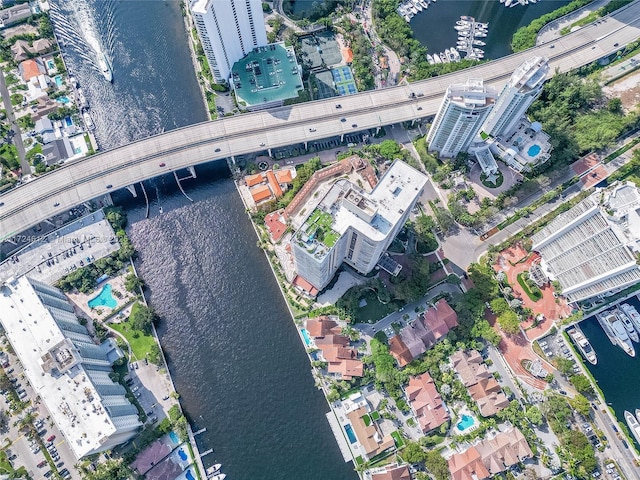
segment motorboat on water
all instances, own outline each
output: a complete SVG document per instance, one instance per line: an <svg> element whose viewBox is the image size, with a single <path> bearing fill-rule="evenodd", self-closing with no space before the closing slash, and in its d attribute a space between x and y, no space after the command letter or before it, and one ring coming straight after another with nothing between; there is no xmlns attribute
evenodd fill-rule
<svg viewBox="0 0 640 480"><path fill-rule="evenodd" d="M439 55L440 58L442 63L449 63L449 59L445 52L441 52Z"/></svg>
<svg viewBox="0 0 640 480"><path fill-rule="evenodd" d="M95 125L91 116L89 112L85 110L82 114L85 125L85 127L89 130L93 130L95 129Z"/></svg>
<svg viewBox="0 0 640 480"><path fill-rule="evenodd" d="M635 351L626 329L622 323L614 313L610 311L600 313L596 314L596 318L611 342L615 345L620 346L630 357L635 357Z"/></svg>
<svg viewBox="0 0 640 480"><path fill-rule="evenodd" d="M474 34L475 37L486 37L487 35L487 33L482 31L476 31Z"/></svg>
<svg viewBox="0 0 640 480"><path fill-rule="evenodd" d="M210 479L208 480L223 480L226 478L226 474L222 473L220 474L218 474L208 478Z"/></svg>
<svg viewBox="0 0 640 480"><path fill-rule="evenodd" d="M105 79L109 82L113 82L113 76L111 67L107 57L104 53L99 53L98 58L98 65L101 72Z"/></svg>
<svg viewBox="0 0 640 480"><path fill-rule="evenodd" d="M629 304L623 303L619 307L622 311L631 321L636 330L640 333L640 314L635 307Z"/></svg>
<svg viewBox="0 0 640 480"><path fill-rule="evenodd" d="M633 435L638 443L640 443L640 424L637 418L629 411L625 411L624 416L630 431ZM639 411L637 408L636 413Z"/></svg>
<svg viewBox="0 0 640 480"><path fill-rule="evenodd" d="M486 23L476 22L476 26L483 29L488 29L488 23Z"/></svg>
<svg viewBox="0 0 640 480"><path fill-rule="evenodd" d="M638 334L632 322L628 316L624 312L620 310L615 310L615 314L622 323L627 332L630 339L636 343L640 341Z"/></svg>
<svg viewBox="0 0 640 480"><path fill-rule="evenodd" d="M419 0L419 1L421 5L424 9L427 9L429 5L427 1L423 0Z"/></svg>
<svg viewBox="0 0 640 480"><path fill-rule="evenodd" d="M456 62L461 60L461 57L459 53L456 49L452 48L450 50L450 54L452 55L453 59L452 61Z"/></svg>
<svg viewBox="0 0 640 480"><path fill-rule="evenodd" d="M597 364L597 356L590 343L578 325L578 323L571 328L566 331L570 337L576 345L584 358L592 364L595 365Z"/></svg>
<svg viewBox="0 0 640 480"><path fill-rule="evenodd" d="M207 468L206 471L207 476L214 475L216 475L219 471L220 470L222 465L219 463L213 465L212 466Z"/></svg>
<svg viewBox="0 0 640 480"><path fill-rule="evenodd" d="M470 26L468 25L457 25L453 27L460 32L466 31L467 33L470 29Z"/></svg>
<svg viewBox="0 0 640 480"><path fill-rule="evenodd" d="M433 58L429 53L428 55L427 53L426 58L429 64L433 65L435 63Z"/></svg>
<svg viewBox="0 0 640 480"><path fill-rule="evenodd" d="M437 64L441 64L442 62L438 54L434 54L433 57L434 63Z"/></svg>
<svg viewBox="0 0 640 480"><path fill-rule="evenodd" d="M413 5L418 11L422 11L423 7L422 6L418 0L412 0Z"/></svg>
<svg viewBox="0 0 640 480"><path fill-rule="evenodd" d="M487 44L483 41L479 40L476 39L472 41L473 45L481 46L485 46Z"/></svg>

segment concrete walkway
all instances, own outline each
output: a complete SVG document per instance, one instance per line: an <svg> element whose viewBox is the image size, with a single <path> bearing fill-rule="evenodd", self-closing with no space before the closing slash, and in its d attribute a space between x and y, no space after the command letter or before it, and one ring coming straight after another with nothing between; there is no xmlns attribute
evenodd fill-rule
<svg viewBox="0 0 640 480"><path fill-rule="evenodd" d="M554 40L562 36L560 33L563 28L568 27L577 21L588 16L592 12L608 4L612 0L595 0L587 5L558 19L551 22L543 27L538 34L536 42L536 45L540 45Z"/></svg>
<svg viewBox="0 0 640 480"><path fill-rule="evenodd" d="M10 122L12 133L12 140L7 143L14 143L18 154L22 175L25 176L31 174L31 168L25 156L25 149L23 144L21 130L16 122L16 118L11 101L11 97L5 79L4 72L0 72L0 91L6 112L8 122Z"/></svg>

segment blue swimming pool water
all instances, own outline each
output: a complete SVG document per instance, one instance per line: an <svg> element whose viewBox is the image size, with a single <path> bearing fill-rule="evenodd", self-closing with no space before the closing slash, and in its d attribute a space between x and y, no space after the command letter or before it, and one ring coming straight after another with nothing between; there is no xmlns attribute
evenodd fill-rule
<svg viewBox="0 0 640 480"><path fill-rule="evenodd" d="M535 157L540 153L541 149L541 148L539 145L535 144L531 146L530 146L527 152L528 155L533 158L534 157Z"/></svg>
<svg viewBox="0 0 640 480"><path fill-rule="evenodd" d="M306 346L308 346L311 344L311 340L309 336L308 331L305 329L301 329L301 333L304 339Z"/></svg>
<svg viewBox="0 0 640 480"><path fill-rule="evenodd" d="M71 117L67 117L64 119L66 126L71 126L73 125L73 121L72 121Z"/></svg>
<svg viewBox="0 0 640 480"><path fill-rule="evenodd" d="M187 460L188 457L184 450L181 448L178 449L178 454L181 460L183 461Z"/></svg>
<svg viewBox="0 0 640 480"><path fill-rule="evenodd" d="M185 476L187 479L188 480L195 480L195 479L192 473L191 474L191 469L190 469L186 471Z"/></svg>
<svg viewBox="0 0 640 480"><path fill-rule="evenodd" d="M47 66L50 70L55 68L55 62L52 60L48 60L47 62Z"/></svg>
<svg viewBox="0 0 640 480"><path fill-rule="evenodd" d="M169 434L169 436L172 442L176 444L180 443L179 442L179 439L177 435L174 431L170 431Z"/></svg>
<svg viewBox="0 0 640 480"><path fill-rule="evenodd" d="M474 420L473 417L466 415L462 415L461 421L457 423L457 427L459 431L463 431L470 427L474 424Z"/></svg>
<svg viewBox="0 0 640 480"><path fill-rule="evenodd" d="M345 425L344 428L346 432L350 442L352 444L357 442L357 439L352 429L351 425Z"/></svg>
<svg viewBox="0 0 640 480"><path fill-rule="evenodd" d="M61 97L56 98L56 101L63 104L66 104L70 102L70 100L69 98L65 96L61 96Z"/></svg>
<svg viewBox="0 0 640 480"><path fill-rule="evenodd" d="M54 80L56 84L58 87L62 87L63 85L63 80L61 75L57 75L59 76L54 77Z"/></svg>
<svg viewBox="0 0 640 480"><path fill-rule="evenodd" d="M102 289L99 295L95 297L88 301L88 307L93 308L104 306L111 308L116 308L117 302L111 293L112 289L111 284L106 284Z"/></svg>

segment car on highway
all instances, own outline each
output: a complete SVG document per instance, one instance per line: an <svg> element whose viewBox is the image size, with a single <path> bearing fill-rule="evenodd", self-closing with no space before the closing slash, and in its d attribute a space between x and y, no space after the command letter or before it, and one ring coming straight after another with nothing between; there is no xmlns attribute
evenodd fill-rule
<svg viewBox="0 0 640 480"><path fill-rule="evenodd" d="M114 186L111 184L110 184L106 185L107 190L108 189L110 189Z"/></svg>
<svg viewBox="0 0 640 480"><path fill-rule="evenodd" d="M61 204L59 202L55 202L53 205L55 207L57 207Z"/></svg>
<svg viewBox="0 0 640 480"><path fill-rule="evenodd" d="M164 167L167 165L163 162L159 164L159 167Z"/></svg>

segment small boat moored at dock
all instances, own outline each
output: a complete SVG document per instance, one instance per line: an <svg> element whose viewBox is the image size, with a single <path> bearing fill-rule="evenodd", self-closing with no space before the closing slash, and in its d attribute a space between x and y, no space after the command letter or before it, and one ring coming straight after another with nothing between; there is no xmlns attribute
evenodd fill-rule
<svg viewBox="0 0 640 480"><path fill-rule="evenodd" d="M622 310L616 309L614 312L616 316L621 322L626 330L628 335L631 340L637 343L640 340L636 331L633 324L630 319Z"/></svg>

